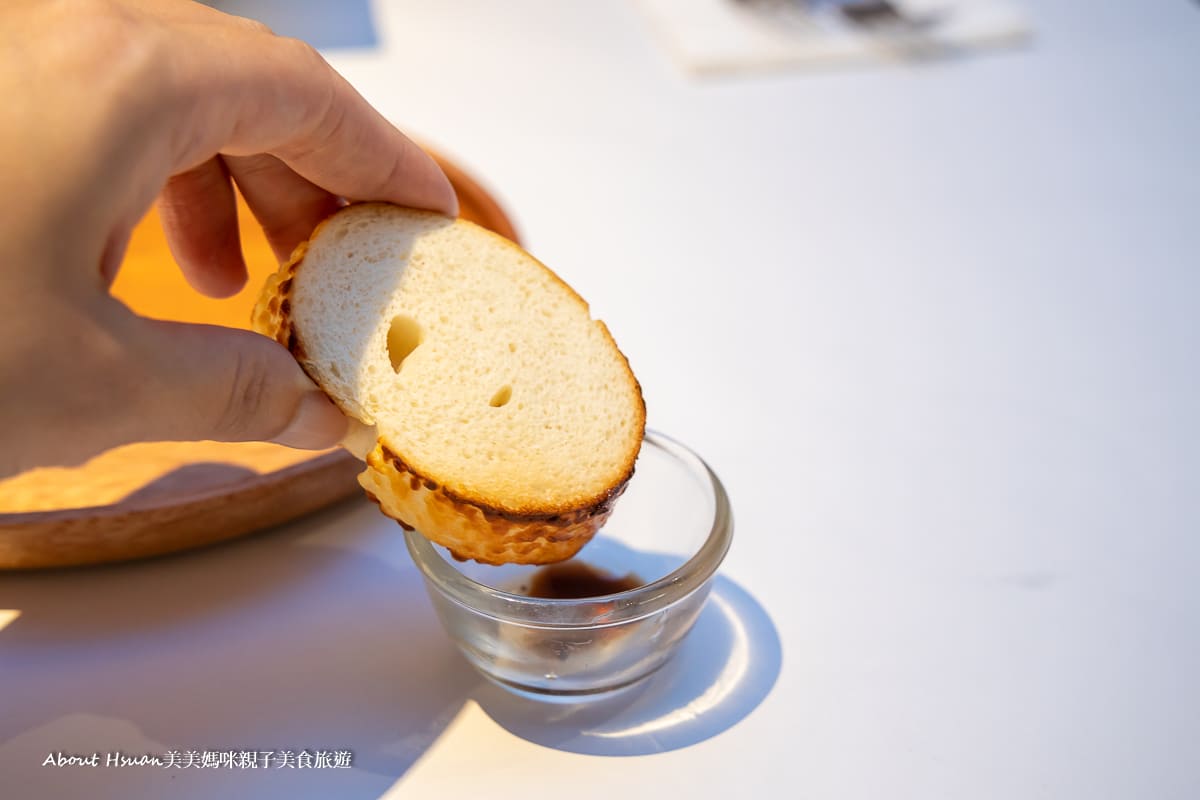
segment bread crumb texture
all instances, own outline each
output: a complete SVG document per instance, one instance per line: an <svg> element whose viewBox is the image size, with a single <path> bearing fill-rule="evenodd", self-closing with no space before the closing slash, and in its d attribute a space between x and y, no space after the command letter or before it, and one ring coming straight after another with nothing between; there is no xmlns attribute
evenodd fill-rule
<svg viewBox="0 0 1200 800"><path fill-rule="evenodd" d="M603 323L591 319L586 303L557 276L511 242L471 223L383 204L350 205L325 221L268 282L255 313L255 327L288 347L311 377L350 415L378 429L379 440L359 481L385 512L463 557L489 562L549 563L572 556L603 522L631 473L643 437L645 413L639 385Z"/></svg>

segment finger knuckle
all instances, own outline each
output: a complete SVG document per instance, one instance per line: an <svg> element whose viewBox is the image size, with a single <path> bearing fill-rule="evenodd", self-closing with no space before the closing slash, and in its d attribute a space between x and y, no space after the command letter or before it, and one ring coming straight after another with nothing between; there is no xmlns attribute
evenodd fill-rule
<svg viewBox="0 0 1200 800"><path fill-rule="evenodd" d="M315 68L324 67L326 63L315 47L303 40L291 37L278 37L278 43L285 57L292 61Z"/></svg>
<svg viewBox="0 0 1200 800"><path fill-rule="evenodd" d="M261 438L267 440L282 430L263 429L265 412L270 407L270 384L266 364L252 352L239 352L235 354L225 404L221 409L215 424L215 430L225 438L232 440L240 440Z"/></svg>
<svg viewBox="0 0 1200 800"><path fill-rule="evenodd" d="M248 32L255 34L266 36L274 36L275 32L271 27L259 20L251 18L238 16L233 16L234 23Z"/></svg>
<svg viewBox="0 0 1200 800"><path fill-rule="evenodd" d="M139 42L142 37L144 25L138 17L129 10L113 0L61 0L48 8L56 21L59 40L64 46L63 50L84 58L104 56L109 63L123 57L130 44Z"/></svg>
<svg viewBox="0 0 1200 800"><path fill-rule="evenodd" d="M86 75L97 96L111 98L110 102L125 104L130 120L147 111L170 57L169 33L160 22L114 0L62 0L49 8L59 46L54 52L60 69L70 73Z"/></svg>

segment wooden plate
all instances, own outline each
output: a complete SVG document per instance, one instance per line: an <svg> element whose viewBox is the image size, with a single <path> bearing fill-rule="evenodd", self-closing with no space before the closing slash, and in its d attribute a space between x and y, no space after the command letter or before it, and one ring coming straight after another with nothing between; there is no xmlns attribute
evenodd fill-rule
<svg viewBox="0 0 1200 800"><path fill-rule="evenodd" d="M38 468L0 482L0 569L57 567L119 561L169 553L229 539L310 513L358 491L355 479L361 463L340 449L316 453L264 443L140 443L109 450L77 468ZM135 229L112 293L140 314L179 321L213 323L246 329L259 286L278 265L264 235L239 197L239 219L250 280L242 293L225 300L208 299L192 290L174 265L156 214L153 210ZM458 192L462 216L516 241L516 234L506 214L484 189L455 165L435 155Z"/></svg>

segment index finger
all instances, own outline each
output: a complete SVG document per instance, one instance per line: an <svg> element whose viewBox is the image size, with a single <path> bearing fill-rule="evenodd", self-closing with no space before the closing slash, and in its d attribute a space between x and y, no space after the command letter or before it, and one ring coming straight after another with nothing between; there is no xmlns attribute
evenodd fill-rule
<svg viewBox="0 0 1200 800"><path fill-rule="evenodd" d="M173 125L171 173L196 165L218 153L237 155L270 153L315 184L335 194L359 200L381 200L456 215L458 202L449 181L430 157L375 110L367 101L310 46L298 40L276 36L263 26L248 25L242 19L236 24L197 27L187 31L188 46L172 48L166 91L180 124Z"/></svg>

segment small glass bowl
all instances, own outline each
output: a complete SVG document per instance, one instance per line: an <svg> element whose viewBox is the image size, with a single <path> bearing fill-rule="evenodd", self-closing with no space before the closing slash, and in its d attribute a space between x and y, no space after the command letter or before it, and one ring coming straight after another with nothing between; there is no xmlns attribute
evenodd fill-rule
<svg viewBox="0 0 1200 800"><path fill-rule="evenodd" d="M633 477L608 522L569 564L582 563L615 577L635 576L634 588L611 594L573 599L550 599L522 594L538 581L538 571L556 568L505 564L497 567L458 561L418 533L406 532L407 548L424 577L430 597L443 626L470 663L487 678L514 693L538 699L574 702L605 696L638 683L664 664L691 628L707 598L711 582L730 545L733 528L729 500L717 476L695 453L661 433L647 431Z"/></svg>

